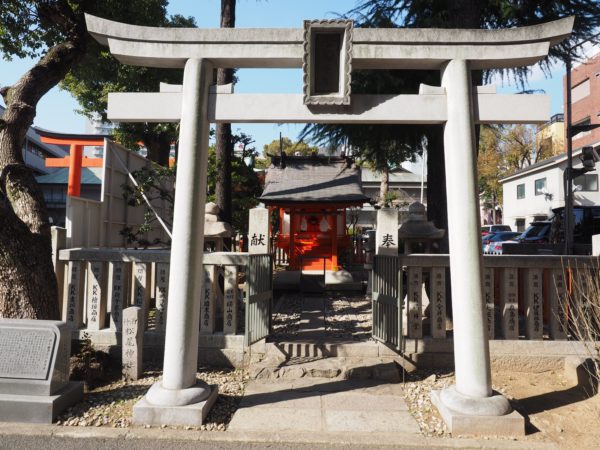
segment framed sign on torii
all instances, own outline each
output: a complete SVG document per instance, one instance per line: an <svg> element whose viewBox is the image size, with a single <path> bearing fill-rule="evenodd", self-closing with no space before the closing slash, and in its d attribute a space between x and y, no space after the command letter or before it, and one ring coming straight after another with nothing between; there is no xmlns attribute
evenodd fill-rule
<svg viewBox="0 0 600 450"><path fill-rule="evenodd" d="M476 123L540 123L549 120L550 102L545 95L497 95L493 87L472 87L471 70L520 67L536 63L547 55L550 47L570 35L574 17L535 26L500 30L427 29L360 29L345 21L308 21L302 29L174 29L131 26L86 15L89 32L122 63L150 67L185 68L183 86L164 88L159 93L109 94L108 118L115 121L181 122L178 177L176 190L167 329L163 378L146 394L143 407L158 412L161 408L200 403L210 397L205 387L194 384L197 357L198 303L201 282L203 237L202 222L206 191L206 168L209 122L243 123L247 122L444 124L444 136L451 278L460 282L452 282L456 384L436 394L434 401L450 428L459 417L469 416L471 424L513 423L524 432L524 419L514 412L505 398L492 392L489 350L482 291L482 259L480 245L474 130ZM211 88L214 67L237 68L304 68L304 93L288 95L236 94ZM441 86L422 85L418 95L351 95L349 81L354 69L409 69L440 70Z"/></svg>

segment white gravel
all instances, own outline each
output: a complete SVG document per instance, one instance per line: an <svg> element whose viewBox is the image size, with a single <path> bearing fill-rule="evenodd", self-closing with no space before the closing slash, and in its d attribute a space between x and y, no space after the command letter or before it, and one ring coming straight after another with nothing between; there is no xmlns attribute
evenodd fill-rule
<svg viewBox="0 0 600 450"><path fill-rule="evenodd" d="M147 371L140 380L126 382L122 380L94 389L84 394L83 401L66 410L58 419L57 425L68 426L86 426L124 428L132 426L132 407L146 392L153 383L159 380L161 373L157 371ZM202 369L196 376L210 385L218 385L219 395L204 424L200 427L178 427L180 428L201 430L224 431L240 402L248 375L243 370L230 370Z"/></svg>

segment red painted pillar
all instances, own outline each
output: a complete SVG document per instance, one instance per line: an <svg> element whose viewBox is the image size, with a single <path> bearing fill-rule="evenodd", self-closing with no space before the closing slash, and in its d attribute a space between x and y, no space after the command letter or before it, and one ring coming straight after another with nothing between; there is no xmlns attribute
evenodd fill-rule
<svg viewBox="0 0 600 450"><path fill-rule="evenodd" d="M295 226L295 212L291 207L289 212L290 217L289 238L289 251L288 255L289 261L289 266L291 270L295 270L297 268L295 258L295 250L294 252L295 246L294 242Z"/></svg>
<svg viewBox="0 0 600 450"><path fill-rule="evenodd" d="M338 249L337 234L338 236L337 229L337 212L333 212L330 216L330 227L332 231L331 252L331 257L332 265L331 270L338 271Z"/></svg>
<svg viewBox="0 0 600 450"><path fill-rule="evenodd" d="M69 170L68 183L68 195L74 197L78 197L80 196L83 153L83 145L70 144Z"/></svg>

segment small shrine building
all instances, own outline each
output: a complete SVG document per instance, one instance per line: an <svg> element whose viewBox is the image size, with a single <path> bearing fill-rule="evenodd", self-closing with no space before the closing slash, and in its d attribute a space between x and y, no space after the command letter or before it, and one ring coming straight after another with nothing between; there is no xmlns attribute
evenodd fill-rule
<svg viewBox="0 0 600 450"><path fill-rule="evenodd" d="M288 270L317 270L338 271L340 264L340 257L346 249L351 248L351 239L346 230L346 210L351 207L359 207L369 200L362 192L361 185L360 170L353 165L351 160L343 157L330 157L318 155L304 156L290 156L284 155L272 157L273 166L268 169L265 181L265 189L260 199L271 212L277 211L279 222L276 246L286 252L289 263Z"/></svg>

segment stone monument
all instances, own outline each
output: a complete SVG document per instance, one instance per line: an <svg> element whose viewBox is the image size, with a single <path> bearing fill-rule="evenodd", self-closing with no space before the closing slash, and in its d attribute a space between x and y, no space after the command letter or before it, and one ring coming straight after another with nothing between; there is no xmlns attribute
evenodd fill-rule
<svg viewBox="0 0 600 450"><path fill-rule="evenodd" d="M82 399L83 393L83 384L79 382L69 382L70 330L64 322L20 319L0 319L0 422L20 422L51 423L61 411Z"/></svg>

